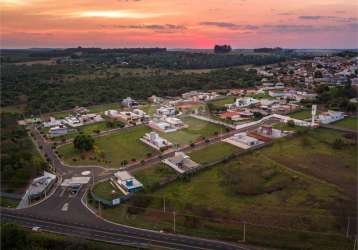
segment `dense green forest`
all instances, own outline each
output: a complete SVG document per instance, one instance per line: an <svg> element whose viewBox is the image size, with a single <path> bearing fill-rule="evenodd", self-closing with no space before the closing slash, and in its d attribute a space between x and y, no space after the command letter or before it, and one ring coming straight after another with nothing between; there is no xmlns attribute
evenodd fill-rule
<svg viewBox="0 0 358 250"><path fill-rule="evenodd" d="M25 128L22 126L18 126L16 122L20 117L17 115L9 113L1 113L1 191L12 192L20 192L27 186L30 179L37 176L39 174L48 166L36 150L36 148L27 134Z"/></svg>
<svg viewBox="0 0 358 250"><path fill-rule="evenodd" d="M72 108L76 106L84 106L112 102L117 102L128 96L138 99L144 99L154 94L160 96L175 96L190 90L204 90L255 86L258 79L255 71L247 71L237 66L244 65L261 65L284 61L289 58L276 55L263 55L231 53L222 54L206 53L195 53L172 51L160 48L136 49L113 49L79 48L60 50L42 49L38 50L2 50L1 61L2 61L1 88L2 93L1 106L23 106L28 114L35 114ZM42 64L33 62L42 60Z"/></svg>
<svg viewBox="0 0 358 250"><path fill-rule="evenodd" d="M18 105L27 105L27 113L35 114L72 108L77 105L85 106L103 103L116 102L128 96L139 99L143 99L154 94L160 96L175 96L184 92L192 90L206 90L224 88L247 87L255 85L258 79L255 71L246 71L242 69L235 68L221 69L211 71L207 73L175 74L171 73L154 75L140 75L124 74L109 72L103 73L103 69L94 70L85 65L71 66L60 65L56 66L46 65L35 65L29 66L21 65L4 65L1 78L2 84L2 95L1 106Z"/></svg>

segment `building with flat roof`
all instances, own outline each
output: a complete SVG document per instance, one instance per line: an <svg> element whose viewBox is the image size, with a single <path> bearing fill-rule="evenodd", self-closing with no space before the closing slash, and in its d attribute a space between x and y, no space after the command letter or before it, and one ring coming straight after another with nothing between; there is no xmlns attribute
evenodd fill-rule
<svg viewBox="0 0 358 250"><path fill-rule="evenodd" d="M244 149L248 149L255 146L262 144L263 142L253 137L248 136L246 132L241 132L243 133L238 133L222 141L229 143L233 145Z"/></svg>
<svg viewBox="0 0 358 250"><path fill-rule="evenodd" d="M171 167L177 172L181 174L187 172L193 171L194 170L200 166L201 165L191 160L189 156L182 152L175 152L175 155L166 159L162 160L162 162Z"/></svg>
<svg viewBox="0 0 358 250"><path fill-rule="evenodd" d="M58 126L54 127L53 127L49 129L48 134L49 137L55 137L64 135L68 134L68 130L69 131L67 127L63 125Z"/></svg>
<svg viewBox="0 0 358 250"><path fill-rule="evenodd" d="M159 134L155 132L149 132L151 133L146 133L140 140L146 144L158 150L166 149L172 146L173 144L167 140L159 136Z"/></svg>
<svg viewBox="0 0 358 250"><path fill-rule="evenodd" d="M38 177L34 179L33 180L28 190L28 198L29 196L30 200L35 199L37 199L44 195L46 195L51 188L55 182L57 177L55 177L57 176L46 171L44 171L43 176Z"/></svg>
<svg viewBox="0 0 358 250"><path fill-rule="evenodd" d="M116 183L123 189L127 192L129 193L136 192L143 188L143 185L134 177L128 172L126 171L119 171L114 174L114 175L116 178Z"/></svg>

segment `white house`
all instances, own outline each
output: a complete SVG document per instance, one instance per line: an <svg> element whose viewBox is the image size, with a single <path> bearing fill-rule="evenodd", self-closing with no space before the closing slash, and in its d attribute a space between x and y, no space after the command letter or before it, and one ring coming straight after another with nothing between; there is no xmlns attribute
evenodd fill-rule
<svg viewBox="0 0 358 250"><path fill-rule="evenodd" d="M252 147L263 143L263 142L253 137L248 136L245 131L241 133L238 133L234 135L233 136L223 140L225 142L229 143L233 145L244 149L248 149Z"/></svg>
<svg viewBox="0 0 358 250"><path fill-rule="evenodd" d="M175 132L177 129L170 124L166 122L162 121L157 121L151 120L150 122L149 120L148 126L151 127L151 128L161 132L167 133L171 132Z"/></svg>
<svg viewBox="0 0 358 250"><path fill-rule="evenodd" d="M234 104L225 105L229 108L227 109L236 109L253 105L257 104L259 101L257 99L250 97L245 97L241 98L237 98Z"/></svg>
<svg viewBox="0 0 358 250"><path fill-rule="evenodd" d="M175 155L166 159L162 160L162 162L173 168L176 171L181 174L186 172L191 171L200 166L199 164L191 160L189 156L182 152L175 152Z"/></svg>
<svg viewBox="0 0 358 250"><path fill-rule="evenodd" d="M130 108L138 106L138 102L131 98L132 97L128 97L122 100L122 105Z"/></svg>
<svg viewBox="0 0 358 250"><path fill-rule="evenodd" d="M344 114L345 113L336 111L328 110L328 111L319 115L318 118L320 122L320 123L327 124L343 119L344 119Z"/></svg>
<svg viewBox="0 0 358 250"><path fill-rule="evenodd" d="M169 106L163 106L156 110L156 114L160 116L174 116L176 115L176 111L175 107Z"/></svg>
<svg viewBox="0 0 358 250"><path fill-rule="evenodd" d="M139 190L143 187L142 183L141 183L127 171L119 171L114 174L114 175L116 178L116 184L118 184L122 190L123 188L126 193L128 193L135 192Z"/></svg>
<svg viewBox="0 0 358 250"><path fill-rule="evenodd" d="M44 122L43 123L43 127L46 128L57 126L61 125L62 123L63 125L63 121L61 120L57 120L56 118L52 117L50 117L48 121Z"/></svg>
<svg viewBox="0 0 358 250"><path fill-rule="evenodd" d="M78 127L83 125L82 121L78 118L74 116L67 116L69 117L65 117L64 122L66 124L70 126L71 127Z"/></svg>
<svg viewBox="0 0 358 250"><path fill-rule="evenodd" d="M159 136L159 134L155 132L149 132L151 133L146 133L140 140L146 144L158 150L165 149L171 147L173 144L167 140Z"/></svg>
<svg viewBox="0 0 358 250"><path fill-rule="evenodd" d="M55 137L63 135L66 135L68 132L68 128L65 126L61 125L59 126L53 127L49 129L48 134L49 137Z"/></svg>

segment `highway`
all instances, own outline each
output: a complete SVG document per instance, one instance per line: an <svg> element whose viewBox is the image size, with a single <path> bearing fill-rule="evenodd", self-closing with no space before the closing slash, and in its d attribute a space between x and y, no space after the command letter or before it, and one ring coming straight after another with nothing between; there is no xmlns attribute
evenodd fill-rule
<svg viewBox="0 0 358 250"><path fill-rule="evenodd" d="M71 223L70 221L65 222L39 216L28 214L24 211L13 211L5 209L1 209L2 220L14 222L30 228L38 225L42 230L66 235L84 238L86 239L103 241L126 245L126 244L144 248L150 248L159 247L171 249L189 249L187 250L203 249L244 250L249 249L232 244L219 241L215 241L164 233L118 225L106 222L99 219L97 223L78 222L74 218ZM94 222L90 218L89 222Z"/></svg>

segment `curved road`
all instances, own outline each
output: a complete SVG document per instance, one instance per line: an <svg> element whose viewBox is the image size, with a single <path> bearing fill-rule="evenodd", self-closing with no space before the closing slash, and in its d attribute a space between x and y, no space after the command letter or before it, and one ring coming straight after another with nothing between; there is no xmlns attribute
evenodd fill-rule
<svg viewBox="0 0 358 250"><path fill-rule="evenodd" d="M82 196L84 196L90 184L85 184L76 196L72 196L63 189L63 187L58 187L52 195L38 204L24 209L11 209L1 208L1 215L3 220L16 222L27 227L39 226L47 231L68 235L72 235L88 239L92 239L126 245L133 245L139 247L149 248L154 247L162 247L170 249L221 249L226 250L239 249L240 250L249 249L232 243L185 236L181 235L164 233L117 224L106 221L94 214L82 203ZM88 170L93 171L93 182L113 175L114 170L109 170L99 167L92 167L74 168L64 165L58 158L52 149L50 144L46 142L39 132L36 128L32 128L31 133L42 154L49 158L53 166L60 175L64 178L69 178L73 176L80 176L82 171ZM245 131L242 129L235 131L231 131L223 135L211 139L209 143L203 141L198 143L194 148L201 147L214 143L235 133ZM157 156L147 160L146 164L151 164L161 159ZM127 167L128 170L134 169L143 165L139 163L137 163ZM189 152L192 148L188 146L180 149ZM175 152L170 152L162 156L166 157L171 156ZM253 126L245 130L252 129L257 126Z"/></svg>

